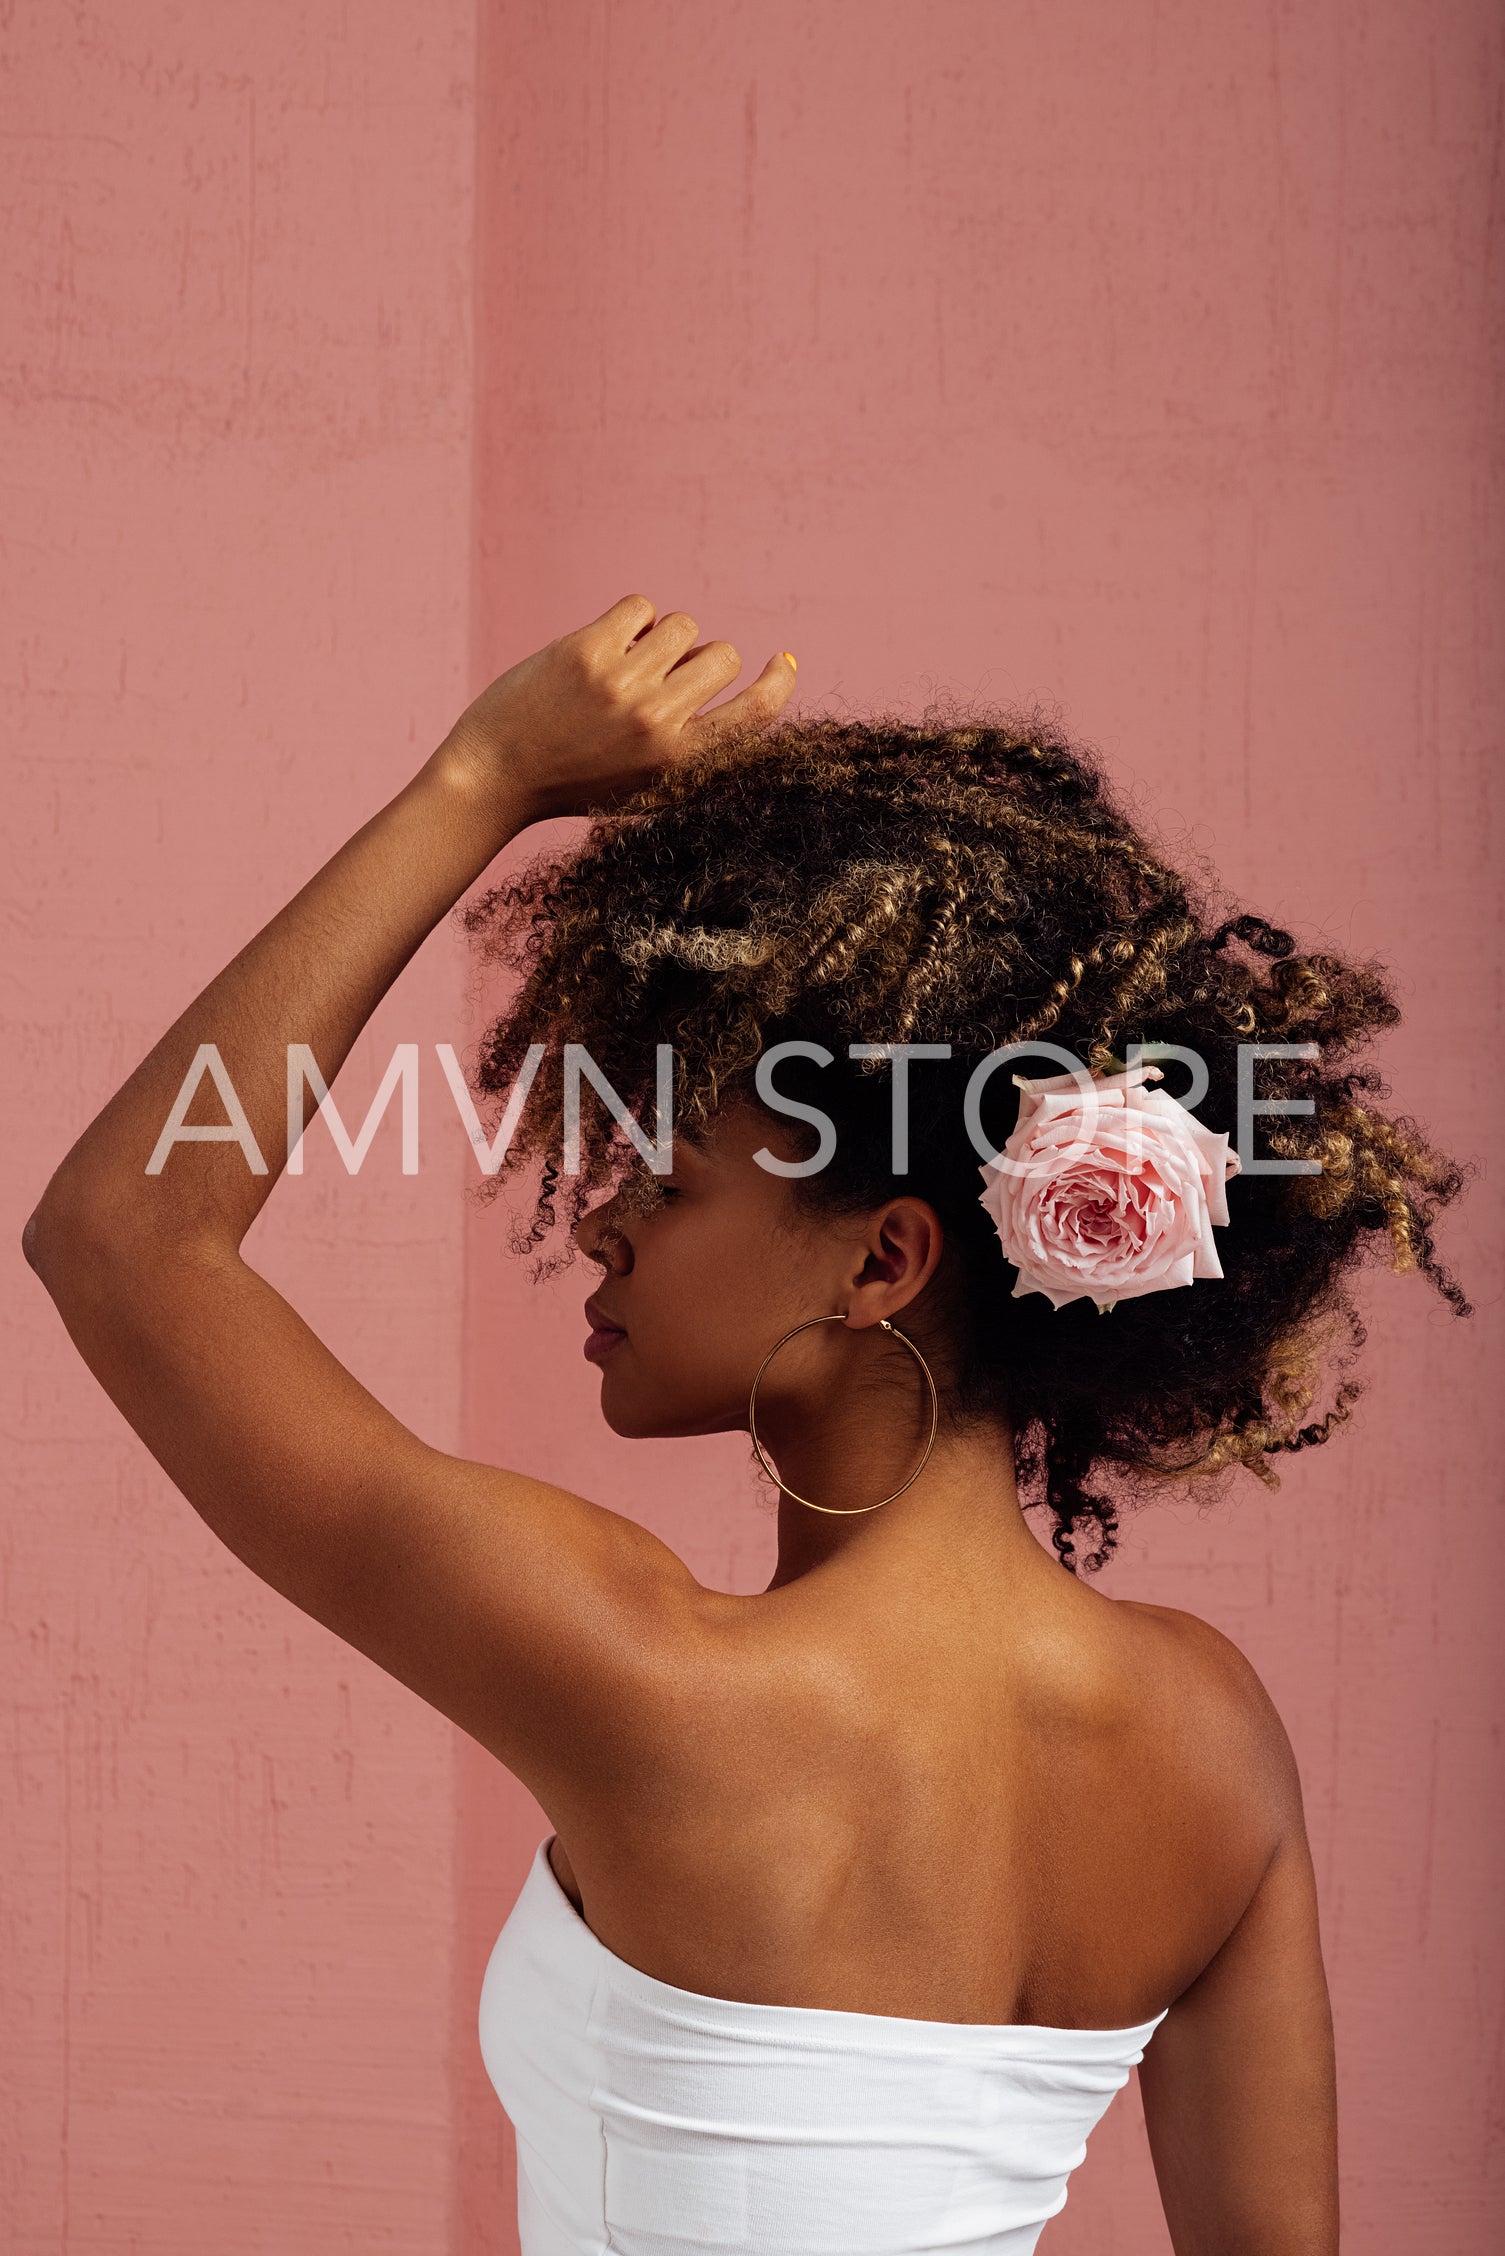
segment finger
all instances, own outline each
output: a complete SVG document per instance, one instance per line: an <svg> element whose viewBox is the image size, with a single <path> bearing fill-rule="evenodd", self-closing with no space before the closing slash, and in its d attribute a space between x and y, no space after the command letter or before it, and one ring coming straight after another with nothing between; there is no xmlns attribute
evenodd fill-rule
<svg viewBox="0 0 1505 2256"><path fill-rule="evenodd" d="M742 660L731 642L721 641L691 648L665 678L664 689L672 694L674 709L687 719L712 698L728 687L741 671Z"/></svg>
<svg viewBox="0 0 1505 2256"><path fill-rule="evenodd" d="M650 599L640 594L630 594L617 602L584 630L588 636L598 636L614 650L624 651L654 623L656 608Z"/></svg>
<svg viewBox="0 0 1505 2256"><path fill-rule="evenodd" d="M680 610L664 614L634 645L632 656L639 678L661 679L695 646L699 629L693 618Z"/></svg>
<svg viewBox="0 0 1505 2256"><path fill-rule="evenodd" d="M733 697L697 719L684 733L698 746L708 746L733 736L756 733L770 726L779 717L793 693L796 681L795 663L789 653L781 652L772 657L756 680Z"/></svg>

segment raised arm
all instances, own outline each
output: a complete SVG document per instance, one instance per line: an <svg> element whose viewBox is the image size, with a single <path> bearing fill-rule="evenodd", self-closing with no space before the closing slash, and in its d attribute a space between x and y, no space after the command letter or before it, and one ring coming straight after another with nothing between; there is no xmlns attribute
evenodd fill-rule
<svg viewBox="0 0 1505 2256"><path fill-rule="evenodd" d="M594 1714L626 1731L664 1627L690 1580L670 1552L632 1524L541 1483L462 1462L425 1446L375 1401L240 1255L239 1246L287 1159L287 1045L308 1043L329 1084L379 999L427 935L516 833L537 819L606 805L728 729L767 725L788 698L794 670L779 657L742 693L708 715L699 710L734 679L740 662L726 643L697 647L695 622L634 596L502 675L473 705L409 785L353 837L177 1020L82 1136L54 1175L26 1229L25 1248L84 1359L165 1470L224 1542L261 1577L412 1686L538 1786L564 1762L590 1760ZM199 1047L218 1047L267 1167L258 1175L237 1143L179 1143L155 1176L146 1167Z"/></svg>

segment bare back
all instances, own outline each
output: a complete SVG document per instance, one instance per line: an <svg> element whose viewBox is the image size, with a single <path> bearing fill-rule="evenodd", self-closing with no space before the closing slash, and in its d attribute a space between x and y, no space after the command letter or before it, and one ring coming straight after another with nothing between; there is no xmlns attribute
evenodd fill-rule
<svg viewBox="0 0 1505 2256"><path fill-rule="evenodd" d="M1229 1643L1190 1615L1101 1598L1041 1556L1041 1571L990 1604L961 1605L953 1589L881 1621L831 1604L817 1576L755 1600L708 1600L709 1632L674 1742L632 1806L565 1817L553 1861L598 1934L619 1955L684 1988L757 2000L960 2021L1116 2028L1148 2019L1181 1995L1234 1930L1300 1811L1285 1736L1250 1667Z"/></svg>
<svg viewBox="0 0 1505 2256"><path fill-rule="evenodd" d="M1137 2071L1157 2177L1175 2256L1325 2256L1337 2247L1334 2045L1295 1762L1279 1720L1247 1661L1217 1631L1181 1612L1102 1598L1040 1555L1039 1572L984 1604L960 1586L875 1616L841 1616L809 1578L757 1601L709 1599L678 1680L677 1729L628 1794L567 1816L551 1853L559 1878L608 1949L661 1979L704 1994L947 2021L1119 2029L1167 2014Z"/></svg>

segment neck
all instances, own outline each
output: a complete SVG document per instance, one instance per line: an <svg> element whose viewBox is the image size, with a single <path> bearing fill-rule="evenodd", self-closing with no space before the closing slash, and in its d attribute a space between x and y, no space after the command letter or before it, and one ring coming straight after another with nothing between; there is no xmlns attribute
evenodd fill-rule
<svg viewBox="0 0 1505 2256"><path fill-rule="evenodd" d="M949 1574L965 1558L987 1575L1054 1567L1022 1516L1014 1474L1012 1436L1004 1420L989 1420L953 1430L943 1425L923 1472L903 1493L874 1511L850 1509L897 1486L909 1467L895 1471L895 1451L883 1436L851 1430L853 1421L832 1415L821 1445L781 1450L775 1458L783 1484L778 1505L778 1561L769 1589L790 1583L820 1568L879 1572L892 1563L908 1577L924 1571L928 1560L945 1560ZM799 1497L846 1508L842 1513L813 1510Z"/></svg>

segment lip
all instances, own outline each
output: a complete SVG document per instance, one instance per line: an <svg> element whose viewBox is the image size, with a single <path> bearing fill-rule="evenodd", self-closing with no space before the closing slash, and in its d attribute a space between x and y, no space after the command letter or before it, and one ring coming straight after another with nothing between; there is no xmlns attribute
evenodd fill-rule
<svg viewBox="0 0 1505 2256"><path fill-rule="evenodd" d="M606 1316L593 1296L585 1302L584 1313L591 1329L583 1348L583 1354L588 1361L599 1364L627 1337L625 1329Z"/></svg>

